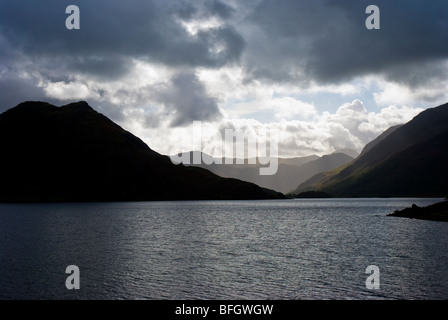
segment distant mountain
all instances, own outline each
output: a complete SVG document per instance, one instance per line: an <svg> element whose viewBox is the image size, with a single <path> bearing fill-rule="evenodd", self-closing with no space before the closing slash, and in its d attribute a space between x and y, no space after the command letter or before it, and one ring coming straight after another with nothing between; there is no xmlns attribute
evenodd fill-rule
<svg viewBox="0 0 448 320"><path fill-rule="evenodd" d="M359 152L358 152L354 150L349 148L344 148L346 149L340 149L334 152L335 153L343 153L353 158L354 159L358 157L360 155Z"/></svg>
<svg viewBox="0 0 448 320"><path fill-rule="evenodd" d="M409 122L401 126L391 128L366 147L358 158L350 164L315 176L300 185L294 192L298 194L305 191L322 191L340 197L365 197L420 196L446 196L448 192L448 172L447 168L448 158L448 103L438 107L428 109L422 112Z"/></svg>
<svg viewBox="0 0 448 320"><path fill-rule="evenodd" d="M85 101L58 107L42 102L24 102L0 115L0 168L1 172L0 189L0 201L7 202L52 201L125 201L158 200L217 199L257 199L284 198L282 194L236 179L224 179L204 169L173 164L169 158L152 150L142 141L90 107Z"/></svg>
<svg viewBox="0 0 448 320"><path fill-rule="evenodd" d="M286 158L280 158L278 159L278 163L281 164L297 166L301 166L311 161L318 160L320 157L316 155L311 155L309 156L302 157Z"/></svg>
<svg viewBox="0 0 448 320"><path fill-rule="evenodd" d="M236 164L236 159L228 159L228 165L224 159L219 159L222 164L216 164L216 160L209 155L196 151L185 155L193 164L193 158L196 154L197 159L206 158L205 163L197 164L192 165L207 169L220 176L235 178L254 183L260 186L278 191L284 193L291 191L300 183L305 181L320 172L333 169L345 164L353 160L353 158L343 153L337 153L320 157L314 155L300 158L278 158L278 169L276 175L260 175L259 168L268 165L250 164L249 165L246 158L244 164ZM211 162L212 159L214 164L206 164Z"/></svg>
<svg viewBox="0 0 448 320"><path fill-rule="evenodd" d="M301 174L302 181L305 181L310 178L317 174L338 168L342 166L346 165L350 163L355 159L343 153L334 153L332 154L323 156L317 160L308 163L300 167L299 170ZM289 191L294 190L291 187ZM295 181L296 183L299 181Z"/></svg>

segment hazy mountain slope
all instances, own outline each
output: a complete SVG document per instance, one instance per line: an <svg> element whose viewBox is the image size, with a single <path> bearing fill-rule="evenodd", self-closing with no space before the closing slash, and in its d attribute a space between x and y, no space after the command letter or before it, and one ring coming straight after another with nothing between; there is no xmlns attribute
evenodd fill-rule
<svg viewBox="0 0 448 320"><path fill-rule="evenodd" d="M206 164L193 164L196 166L207 169L216 174L223 177L231 177L254 183L260 186L275 190L284 193L290 191L300 183L305 181L314 175L320 172L330 170L336 168L353 160L353 158L343 153L334 153L336 154L326 155L322 157L313 156L302 158L296 158L288 159L280 158L276 175L268 175L264 176L259 174L259 168L266 165L237 164L232 158L233 164L224 164L224 160L222 160L223 164L218 164L214 163L210 165ZM193 153L201 154L197 152L193 152L189 154L190 159L190 163L193 163ZM299 163L304 162L301 166L292 165L289 163ZM209 155L202 154L204 157L211 158ZM308 159L316 159L311 161Z"/></svg>
<svg viewBox="0 0 448 320"><path fill-rule="evenodd" d="M7 111L0 115L0 168L2 175L0 186L0 201L107 201L140 200L197 199L250 199L273 198L274 194L252 184L233 179L223 179L204 169L174 165L168 157L159 154L152 150L141 140L114 123L103 115L95 111L86 102L79 102L60 107L41 102L25 102Z"/></svg>
<svg viewBox="0 0 448 320"><path fill-rule="evenodd" d="M346 149L340 149L335 151L334 153L343 153L355 159L356 158L360 155L360 153L354 150L349 148L344 148Z"/></svg>
<svg viewBox="0 0 448 320"><path fill-rule="evenodd" d="M448 143L448 103L438 107L425 110L409 122L391 132L358 157L352 164L314 177L300 185L294 193L311 190L325 191L336 196L436 196L445 195L447 190L445 186L448 176L448 170L446 170Z"/></svg>
<svg viewBox="0 0 448 320"><path fill-rule="evenodd" d="M313 161L319 159L320 157L316 155L313 155L309 156L302 157L286 158L279 158L278 161L279 164L283 164L297 166L301 166L311 161Z"/></svg>

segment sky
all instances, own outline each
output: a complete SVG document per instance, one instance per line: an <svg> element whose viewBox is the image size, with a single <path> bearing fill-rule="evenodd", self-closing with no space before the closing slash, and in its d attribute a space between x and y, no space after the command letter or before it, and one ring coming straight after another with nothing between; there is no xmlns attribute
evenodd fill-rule
<svg viewBox="0 0 448 320"><path fill-rule="evenodd" d="M59 106L75 101L86 100L91 106L143 140L155 151L169 155L188 150L191 145L194 121L202 121L203 148L214 151L219 147L219 137L227 128L256 135L264 130L276 130L279 139L278 154L284 157L328 154L348 147L361 152L362 147L391 126L407 122L424 109L448 102L448 2L444 0L302 0L60 0L1 0L0 5L0 113L24 101L45 101ZM80 29L66 29L66 8L70 5L79 6ZM380 29L366 29L366 7L375 4L379 9Z"/></svg>

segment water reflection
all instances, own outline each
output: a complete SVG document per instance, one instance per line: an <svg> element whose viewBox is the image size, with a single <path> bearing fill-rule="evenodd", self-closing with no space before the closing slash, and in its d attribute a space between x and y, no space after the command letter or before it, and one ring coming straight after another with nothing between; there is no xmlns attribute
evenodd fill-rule
<svg viewBox="0 0 448 320"><path fill-rule="evenodd" d="M448 236L446 223L386 217L387 213L415 204L428 205L438 199L328 199L323 200L165 202L15 205L0 205L0 289L0 298L39 299L374 299L448 299ZM81 290L68 291L65 287L65 267L71 264L79 265L81 272ZM381 289L374 292L365 288L365 267L376 264L381 270Z"/></svg>

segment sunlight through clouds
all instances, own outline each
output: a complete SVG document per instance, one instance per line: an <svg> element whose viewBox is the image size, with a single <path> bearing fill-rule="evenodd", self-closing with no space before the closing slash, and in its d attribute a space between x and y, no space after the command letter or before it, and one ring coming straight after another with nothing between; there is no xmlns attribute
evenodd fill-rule
<svg viewBox="0 0 448 320"><path fill-rule="evenodd" d="M414 0L411 7L401 0L381 3L382 30L367 30L364 25L366 1L305 1L283 0L232 1L136 0L131 5L119 0L77 1L82 19L80 30L67 30L62 22L68 1L43 0L24 6L17 1L5 0L0 3L0 87L3 93L0 99L1 112L25 100L39 100L61 105L78 100L86 100L91 106L143 139L156 151L167 154L176 149L178 144L186 138L193 121L201 121L219 129L226 125L253 130L271 127L278 129L282 138L280 152L284 156L329 153L340 148L360 149L390 126L407 122L424 109L442 104L448 100L448 48L446 22L440 14L446 7L445 1L435 0L429 5ZM39 13L41 24L24 23L28 17ZM173 136L172 142L166 142L166 136Z"/></svg>

